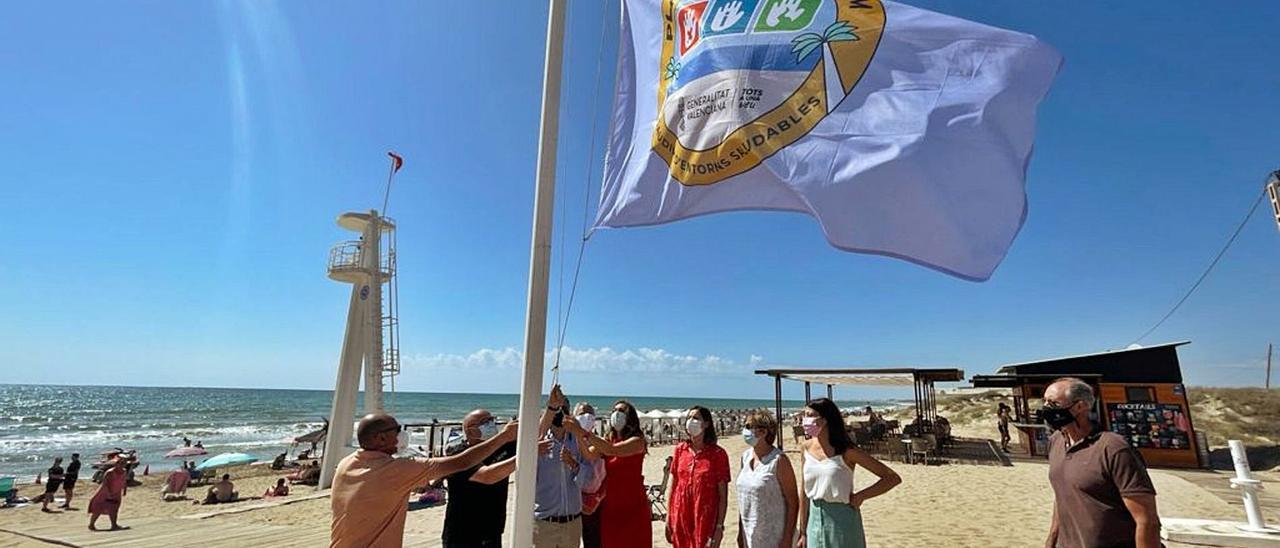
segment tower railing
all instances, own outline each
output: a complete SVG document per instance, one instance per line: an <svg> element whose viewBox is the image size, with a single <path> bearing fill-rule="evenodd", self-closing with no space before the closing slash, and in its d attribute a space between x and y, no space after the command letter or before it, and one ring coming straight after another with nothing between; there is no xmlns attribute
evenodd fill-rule
<svg viewBox="0 0 1280 548"><path fill-rule="evenodd" d="M334 245L330 250L328 262L328 269L330 273L345 272L356 272L363 271L362 259L363 255L363 247L361 241L344 241Z"/></svg>
<svg viewBox="0 0 1280 548"><path fill-rule="evenodd" d="M381 275L384 281L389 280L394 276L397 267L396 260L396 253L394 247L387 249L386 253L380 258L380 265Z"/></svg>

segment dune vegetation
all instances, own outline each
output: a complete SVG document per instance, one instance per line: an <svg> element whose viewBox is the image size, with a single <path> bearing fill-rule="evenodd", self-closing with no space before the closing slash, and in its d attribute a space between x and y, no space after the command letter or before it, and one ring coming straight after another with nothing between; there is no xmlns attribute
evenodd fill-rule
<svg viewBox="0 0 1280 548"><path fill-rule="evenodd" d="M1280 446L1280 389L1196 387L1188 387L1192 420L1196 429L1207 436L1211 447L1224 447L1228 439L1238 439L1253 447ZM991 390L983 392L970 392L938 395L938 414L949 419L957 435L977 437L996 437L995 412L998 402L1013 403L1009 391ZM908 406L889 413L894 417L902 419L914 416L913 408Z"/></svg>

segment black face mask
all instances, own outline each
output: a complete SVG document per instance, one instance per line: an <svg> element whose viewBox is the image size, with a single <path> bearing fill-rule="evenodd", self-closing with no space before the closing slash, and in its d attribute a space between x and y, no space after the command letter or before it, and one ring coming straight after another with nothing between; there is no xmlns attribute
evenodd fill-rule
<svg viewBox="0 0 1280 548"><path fill-rule="evenodd" d="M1041 411L1041 415L1047 425L1055 430L1059 430L1075 422L1076 420L1075 414L1071 411L1070 407L1064 408L1056 408L1044 407Z"/></svg>
<svg viewBox="0 0 1280 548"><path fill-rule="evenodd" d="M567 412L562 408L554 415L552 423L553 427L559 428L563 426L563 420Z"/></svg>

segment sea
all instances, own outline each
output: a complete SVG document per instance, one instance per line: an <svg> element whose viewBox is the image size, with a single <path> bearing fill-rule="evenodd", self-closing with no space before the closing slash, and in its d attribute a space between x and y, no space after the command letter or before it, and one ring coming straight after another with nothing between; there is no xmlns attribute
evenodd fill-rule
<svg viewBox="0 0 1280 548"><path fill-rule="evenodd" d="M294 438L319 428L329 415L333 391L266 389L23 385L0 385L0 475L13 475L26 482L47 469L57 455L68 459L71 453L80 453L83 462L95 462L100 454L117 447L138 452L141 462L153 471L173 469L182 461L164 460L164 454L183 444L182 437L201 442L211 455L227 452L248 453L266 461L291 448ZM386 395L387 408L404 424L459 420L469 410L484 407L499 417L514 417L519 403L517 394L481 394L400 392ZM696 404L715 409L773 408L773 400L653 397L627 397L642 412L654 409L685 409ZM620 397L599 395L573 397L574 401L590 401L598 407L609 406ZM842 410L864 405L892 405L889 401L839 401ZM784 409L798 410L803 402L784 400Z"/></svg>

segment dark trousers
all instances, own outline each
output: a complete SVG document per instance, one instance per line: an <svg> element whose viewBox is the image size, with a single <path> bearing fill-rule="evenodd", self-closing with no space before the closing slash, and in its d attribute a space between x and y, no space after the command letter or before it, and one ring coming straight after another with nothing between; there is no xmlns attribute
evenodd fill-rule
<svg viewBox="0 0 1280 548"><path fill-rule="evenodd" d="M500 536L495 538L479 541L453 542L447 541L443 542L443 548L502 548Z"/></svg>
<svg viewBox="0 0 1280 548"><path fill-rule="evenodd" d="M582 516L583 523L582 524L582 540L584 548L601 548L601 542L600 514L598 508L595 513Z"/></svg>

